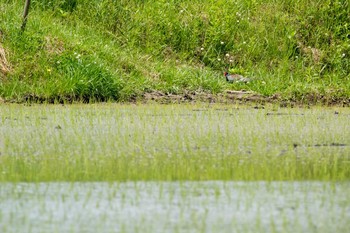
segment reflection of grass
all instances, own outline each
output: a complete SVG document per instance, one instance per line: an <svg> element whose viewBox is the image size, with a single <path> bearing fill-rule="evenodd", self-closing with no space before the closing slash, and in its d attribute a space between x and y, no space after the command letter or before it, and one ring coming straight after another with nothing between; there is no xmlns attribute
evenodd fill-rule
<svg viewBox="0 0 350 233"><path fill-rule="evenodd" d="M4 146L0 160L0 181L47 181L52 180L73 181L164 180L348 180L350 176L349 160L350 142L350 131L348 123L348 109L341 109L337 115L332 109L252 109L244 108L238 109L228 105L198 106L163 106L155 105L136 106L102 105L83 106L79 105L68 106L34 106L30 108L9 105L1 107L1 136ZM271 114L272 110L284 114ZM334 143L346 144L341 147Z"/></svg>
<svg viewBox="0 0 350 233"><path fill-rule="evenodd" d="M346 232L350 224L347 217L350 198L348 191L350 186L349 182L236 182L212 181L196 182L53 182L29 183L2 183L0 191L1 206L0 211L0 232L39 232L44 228L51 232L109 232L111 228L116 232L298 232Z"/></svg>

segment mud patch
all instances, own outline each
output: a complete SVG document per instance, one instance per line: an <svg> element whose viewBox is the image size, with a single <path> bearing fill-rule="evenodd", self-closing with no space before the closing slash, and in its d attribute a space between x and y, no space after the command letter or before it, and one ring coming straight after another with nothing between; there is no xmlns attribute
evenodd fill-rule
<svg viewBox="0 0 350 233"><path fill-rule="evenodd" d="M195 102L225 103L242 102L267 102L268 98L265 97L254 92L247 91L243 90L237 91L228 90L223 93L216 94L212 94L203 92L192 91L188 91L182 94L178 94L166 93L159 91L155 91L143 94L142 98L142 102L149 102L172 103Z"/></svg>
<svg viewBox="0 0 350 233"><path fill-rule="evenodd" d="M305 94L305 96L299 99L292 97L291 98L283 97L279 94L275 94L271 96L265 96L252 91L240 90L227 90L222 93L214 94L196 91L185 91L181 94L164 93L164 92L155 90L151 92L145 93L140 98L143 103L155 102L160 103L184 103L189 102L224 103L231 104L229 103L248 104L255 104L260 105L255 108L263 108L260 106L269 103L278 104L282 107L307 106L315 105L332 106L341 106L343 107L350 106L350 98L344 97L337 98L335 97L330 98L322 95L309 94ZM266 115L273 115L276 113L270 113ZM284 115L279 113L278 113L275 115Z"/></svg>
<svg viewBox="0 0 350 233"><path fill-rule="evenodd" d="M316 147L314 148L321 147L347 147L350 145L343 143L336 143L332 142L334 143L330 143L318 144L307 145L304 147ZM303 146L296 143L294 143L293 146L293 148L301 147Z"/></svg>
<svg viewBox="0 0 350 233"><path fill-rule="evenodd" d="M275 113L273 113L269 112L265 114L268 116L302 116L305 114L298 114L284 113L277 113L279 112Z"/></svg>
<svg viewBox="0 0 350 233"><path fill-rule="evenodd" d="M253 106L254 109L264 109L264 104L277 104L282 108L292 108L297 106L304 107L309 107L314 105L327 106L335 106L346 107L350 106L350 98L346 97L340 98L327 98L323 96L319 96L312 99L304 98L300 99L284 97L277 94L270 96L264 96L255 92L243 90L236 91L232 90L227 90L222 93L213 94L199 91L193 91L185 90L179 94L167 93L155 90L139 95L135 95L126 100L120 101L116 99L113 101L127 103L141 103L145 104L150 103L171 104L176 103L211 103L234 104L241 104ZM60 103L72 103L76 102L83 103L93 103L109 101L107 98L102 98L96 99L89 96L76 96L71 94L54 96L44 96L33 93L28 93L17 99L11 99L3 100L4 102L17 103ZM267 113L266 115L271 116L275 115L280 116L286 115L284 113ZM340 113L334 112L335 116Z"/></svg>
<svg viewBox="0 0 350 233"><path fill-rule="evenodd" d="M319 144L311 145L308 147L345 147L349 145L342 143L331 143L329 144Z"/></svg>

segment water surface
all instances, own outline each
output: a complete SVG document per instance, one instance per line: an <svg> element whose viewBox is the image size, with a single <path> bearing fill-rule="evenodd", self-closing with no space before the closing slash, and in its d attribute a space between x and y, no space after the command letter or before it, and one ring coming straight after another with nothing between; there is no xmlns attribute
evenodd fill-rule
<svg viewBox="0 0 350 233"><path fill-rule="evenodd" d="M350 227L350 183L310 182L234 182L209 181L205 182L141 182L107 183L102 182L76 183L0 183L0 232L16 233L25 232L157 232L305 232L346 232Z"/></svg>

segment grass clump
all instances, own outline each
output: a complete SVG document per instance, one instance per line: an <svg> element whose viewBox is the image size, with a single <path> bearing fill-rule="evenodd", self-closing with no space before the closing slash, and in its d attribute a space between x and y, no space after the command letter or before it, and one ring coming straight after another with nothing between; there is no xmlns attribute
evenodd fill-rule
<svg viewBox="0 0 350 233"><path fill-rule="evenodd" d="M119 96L119 94L122 84L119 79L115 79L111 73L100 64L95 61L93 57L86 57L82 59L80 54L74 53L66 53L68 54L61 55L53 59L54 67L57 80L62 76L65 80L62 81L66 86L62 88L62 91L67 90L71 90L67 93L61 93L65 96L69 96L71 93L73 99L91 100L105 101L110 99L117 100ZM52 72L52 70L48 70L48 72ZM58 98L60 95L58 92Z"/></svg>
<svg viewBox="0 0 350 233"><path fill-rule="evenodd" d="M313 101L312 95L323 98L328 102L349 99L350 42L349 27L350 4L346 0L332 1L256 1L248 0L226 1L145 1L81 0L43 1L39 0L33 1L27 28L23 34L19 34L20 16L24 3L14 0L8 0L0 4L2 20L0 24L1 40L9 55L8 59L13 68L1 82L0 95L6 98L19 100L29 95L47 99L107 100L128 101L142 98L144 93L155 91L174 94L181 94L191 91L211 93L220 93L227 89L246 89L259 93L264 96L281 95L283 99ZM248 84L227 84L222 76L223 70L242 71L247 76L253 77L254 81ZM55 62L71 55L69 73L62 72ZM81 55L82 63L75 62L74 53ZM75 79L68 85L64 84L70 79ZM86 66L91 63L98 65Z"/></svg>

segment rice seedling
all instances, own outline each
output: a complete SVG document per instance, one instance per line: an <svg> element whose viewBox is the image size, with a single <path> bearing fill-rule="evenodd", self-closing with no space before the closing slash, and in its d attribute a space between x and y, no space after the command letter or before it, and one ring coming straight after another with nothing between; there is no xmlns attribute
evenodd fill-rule
<svg viewBox="0 0 350 233"><path fill-rule="evenodd" d="M349 113L347 109L318 108L306 109L281 109L273 107L258 109L228 105L188 105L184 106L172 105L125 105L105 104L107 105L23 106L5 105L1 106L1 139L3 144L0 169L0 181L100 181L153 180L348 180L350 176L349 159L350 142Z"/></svg>

